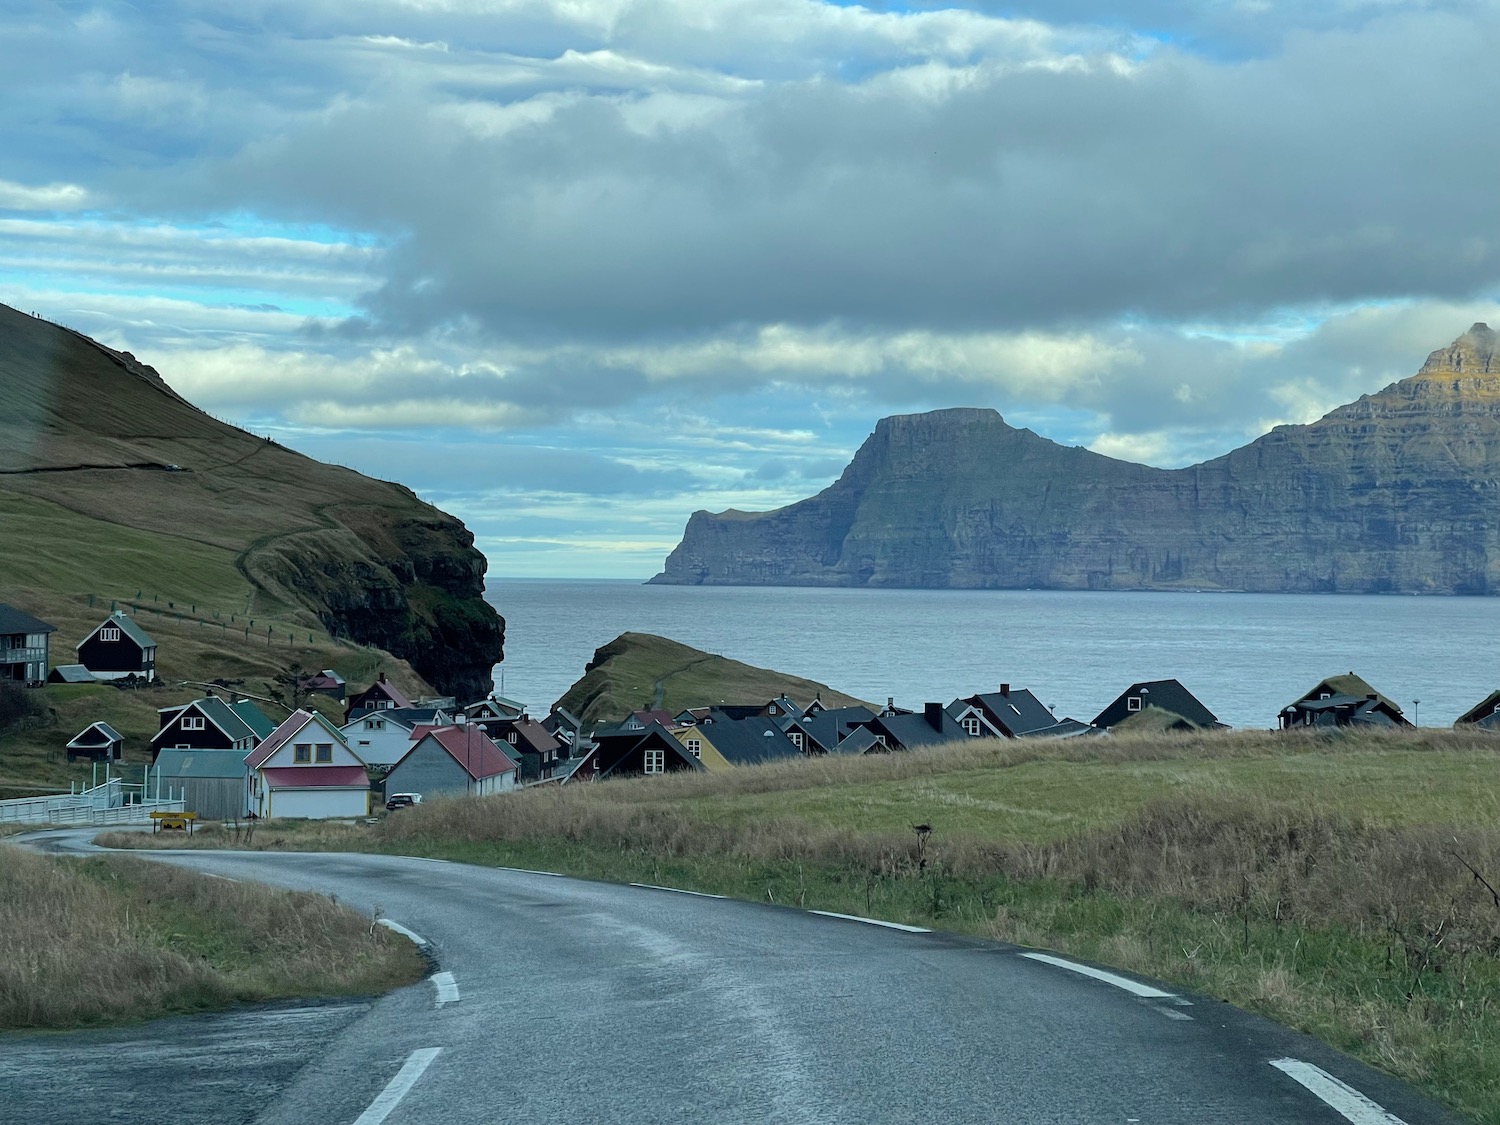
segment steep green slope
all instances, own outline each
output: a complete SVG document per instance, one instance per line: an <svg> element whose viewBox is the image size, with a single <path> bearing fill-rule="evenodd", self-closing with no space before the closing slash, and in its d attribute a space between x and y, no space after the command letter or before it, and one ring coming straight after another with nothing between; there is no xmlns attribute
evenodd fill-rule
<svg viewBox="0 0 1500 1125"><path fill-rule="evenodd" d="M675 711L695 706L762 703L784 694L804 706L816 697L832 708L861 702L819 683L746 664L650 634L627 632L597 650L582 676L557 703L581 718L587 728L600 721L620 720L634 710L657 708Z"/></svg>
<svg viewBox="0 0 1500 1125"><path fill-rule="evenodd" d="M192 605L219 614L315 628L405 657L436 689L472 697L490 690L492 665L502 657L504 620L482 599L485 562L461 522L422 502L408 489L325 464L214 419L180 398L153 369L68 330L0 305L0 510L5 548L0 558L0 601L21 590Z"/></svg>

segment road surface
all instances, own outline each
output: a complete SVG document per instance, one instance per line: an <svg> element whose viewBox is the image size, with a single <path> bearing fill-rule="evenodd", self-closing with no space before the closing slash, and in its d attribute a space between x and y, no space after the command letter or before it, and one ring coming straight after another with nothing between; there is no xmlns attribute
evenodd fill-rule
<svg viewBox="0 0 1500 1125"><path fill-rule="evenodd" d="M361 911L375 911L430 947L440 970L432 979L372 1002L282 1006L63 1036L12 1036L0 1041L0 1120L35 1124L175 1120L272 1125L589 1125L593 1123L939 1123L949 1125L1451 1125L1453 1119L1406 1086L1306 1038L1217 1002L1017 947L803 911L638 886L617 886L535 873L388 856L187 851L141 853L217 875L330 893ZM89 830L33 835L31 845L62 853L88 850Z"/></svg>

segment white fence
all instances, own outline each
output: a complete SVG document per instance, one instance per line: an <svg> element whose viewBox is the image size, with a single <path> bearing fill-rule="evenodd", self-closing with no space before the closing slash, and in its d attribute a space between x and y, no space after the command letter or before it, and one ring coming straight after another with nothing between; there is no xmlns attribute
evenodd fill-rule
<svg viewBox="0 0 1500 1125"><path fill-rule="evenodd" d="M150 822L150 811L185 812L184 800L171 798L170 790L166 799L127 801L125 787L119 778L111 778L103 783L79 792L46 797L24 798L0 801L0 822L46 825L112 825ZM131 786L142 790L145 786Z"/></svg>

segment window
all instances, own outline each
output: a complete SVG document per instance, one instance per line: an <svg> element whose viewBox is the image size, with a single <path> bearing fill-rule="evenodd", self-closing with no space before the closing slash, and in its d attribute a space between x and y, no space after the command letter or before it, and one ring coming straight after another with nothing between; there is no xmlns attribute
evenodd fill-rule
<svg viewBox="0 0 1500 1125"><path fill-rule="evenodd" d="M507 741L511 744L517 744L517 733L513 730L507 733Z"/></svg>
<svg viewBox="0 0 1500 1125"><path fill-rule="evenodd" d="M104 642L118 642L121 638L121 630L117 627L107 627L100 630L100 640Z"/></svg>
<svg viewBox="0 0 1500 1125"><path fill-rule="evenodd" d="M332 744L318 744L316 747L316 762L323 764L331 764L333 756L333 748Z"/></svg>
<svg viewBox="0 0 1500 1125"><path fill-rule="evenodd" d="M306 764L311 762L311 753L312 749L311 744L296 744L294 747L294 763Z"/></svg>
<svg viewBox="0 0 1500 1125"><path fill-rule="evenodd" d="M657 749L647 749L644 756L644 773L648 775L664 773L664 766L665 754L663 750Z"/></svg>
<svg viewBox="0 0 1500 1125"><path fill-rule="evenodd" d="M185 716L182 721L182 729L187 730L205 730L205 721L203 717L199 716Z"/></svg>
<svg viewBox="0 0 1500 1125"><path fill-rule="evenodd" d="M696 758L701 759L701 740L694 738L685 740L685 745L688 751Z"/></svg>
<svg viewBox="0 0 1500 1125"><path fill-rule="evenodd" d="M803 749L803 734L799 731L789 732L790 741L799 751Z"/></svg>
<svg viewBox="0 0 1500 1125"><path fill-rule="evenodd" d="M1322 692L1319 696L1319 700L1326 700L1330 698L1330 693L1326 692Z"/></svg>
<svg viewBox="0 0 1500 1125"><path fill-rule="evenodd" d="M780 714L777 705L773 703L769 706L768 711L769 715L774 716Z"/></svg>
<svg viewBox="0 0 1500 1125"><path fill-rule="evenodd" d="M981 729L981 725L978 718L972 715L965 717L962 721L962 727L969 736L974 737L979 736Z"/></svg>
<svg viewBox="0 0 1500 1125"><path fill-rule="evenodd" d="M1127 698L1127 710L1133 712L1139 712L1142 708L1142 699L1138 696Z"/></svg>

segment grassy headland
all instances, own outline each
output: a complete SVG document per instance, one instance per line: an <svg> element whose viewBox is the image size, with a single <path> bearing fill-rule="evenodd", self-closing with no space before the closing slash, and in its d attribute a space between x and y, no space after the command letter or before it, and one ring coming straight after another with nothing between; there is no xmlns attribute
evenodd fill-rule
<svg viewBox="0 0 1500 1125"><path fill-rule="evenodd" d="M1500 1125L1500 905L1485 884L1500 887L1500 738L1436 730L1385 734L1208 733L1064 742L988 742L918 753L798 761L730 771L527 791L498 798L434 801L390 816L377 826L261 826L256 848L365 849L551 870L610 880L654 882L766 901L869 915L1055 949L1174 982L1297 1027L1415 1083L1474 1121ZM199 846L235 846L226 834L209 832L193 841ZM122 835L100 841L149 846L160 841ZM934 826L925 845L911 831L919 822Z"/></svg>
<svg viewBox="0 0 1500 1125"><path fill-rule="evenodd" d="M673 711L723 700L735 702L768 701L784 693L804 706L819 696L828 707L841 707L862 702L819 683L746 664L651 634L627 632L597 650L580 678L558 702L582 720L586 728L603 719L617 720L636 709L664 709Z"/></svg>
<svg viewBox="0 0 1500 1125"><path fill-rule="evenodd" d="M226 1008L236 1003L311 996L370 995L421 979L427 967L413 945L324 896L214 879L167 865L124 858L60 860L6 847L0 861L0 1029L62 1028L134 1021L158 1016Z"/></svg>

